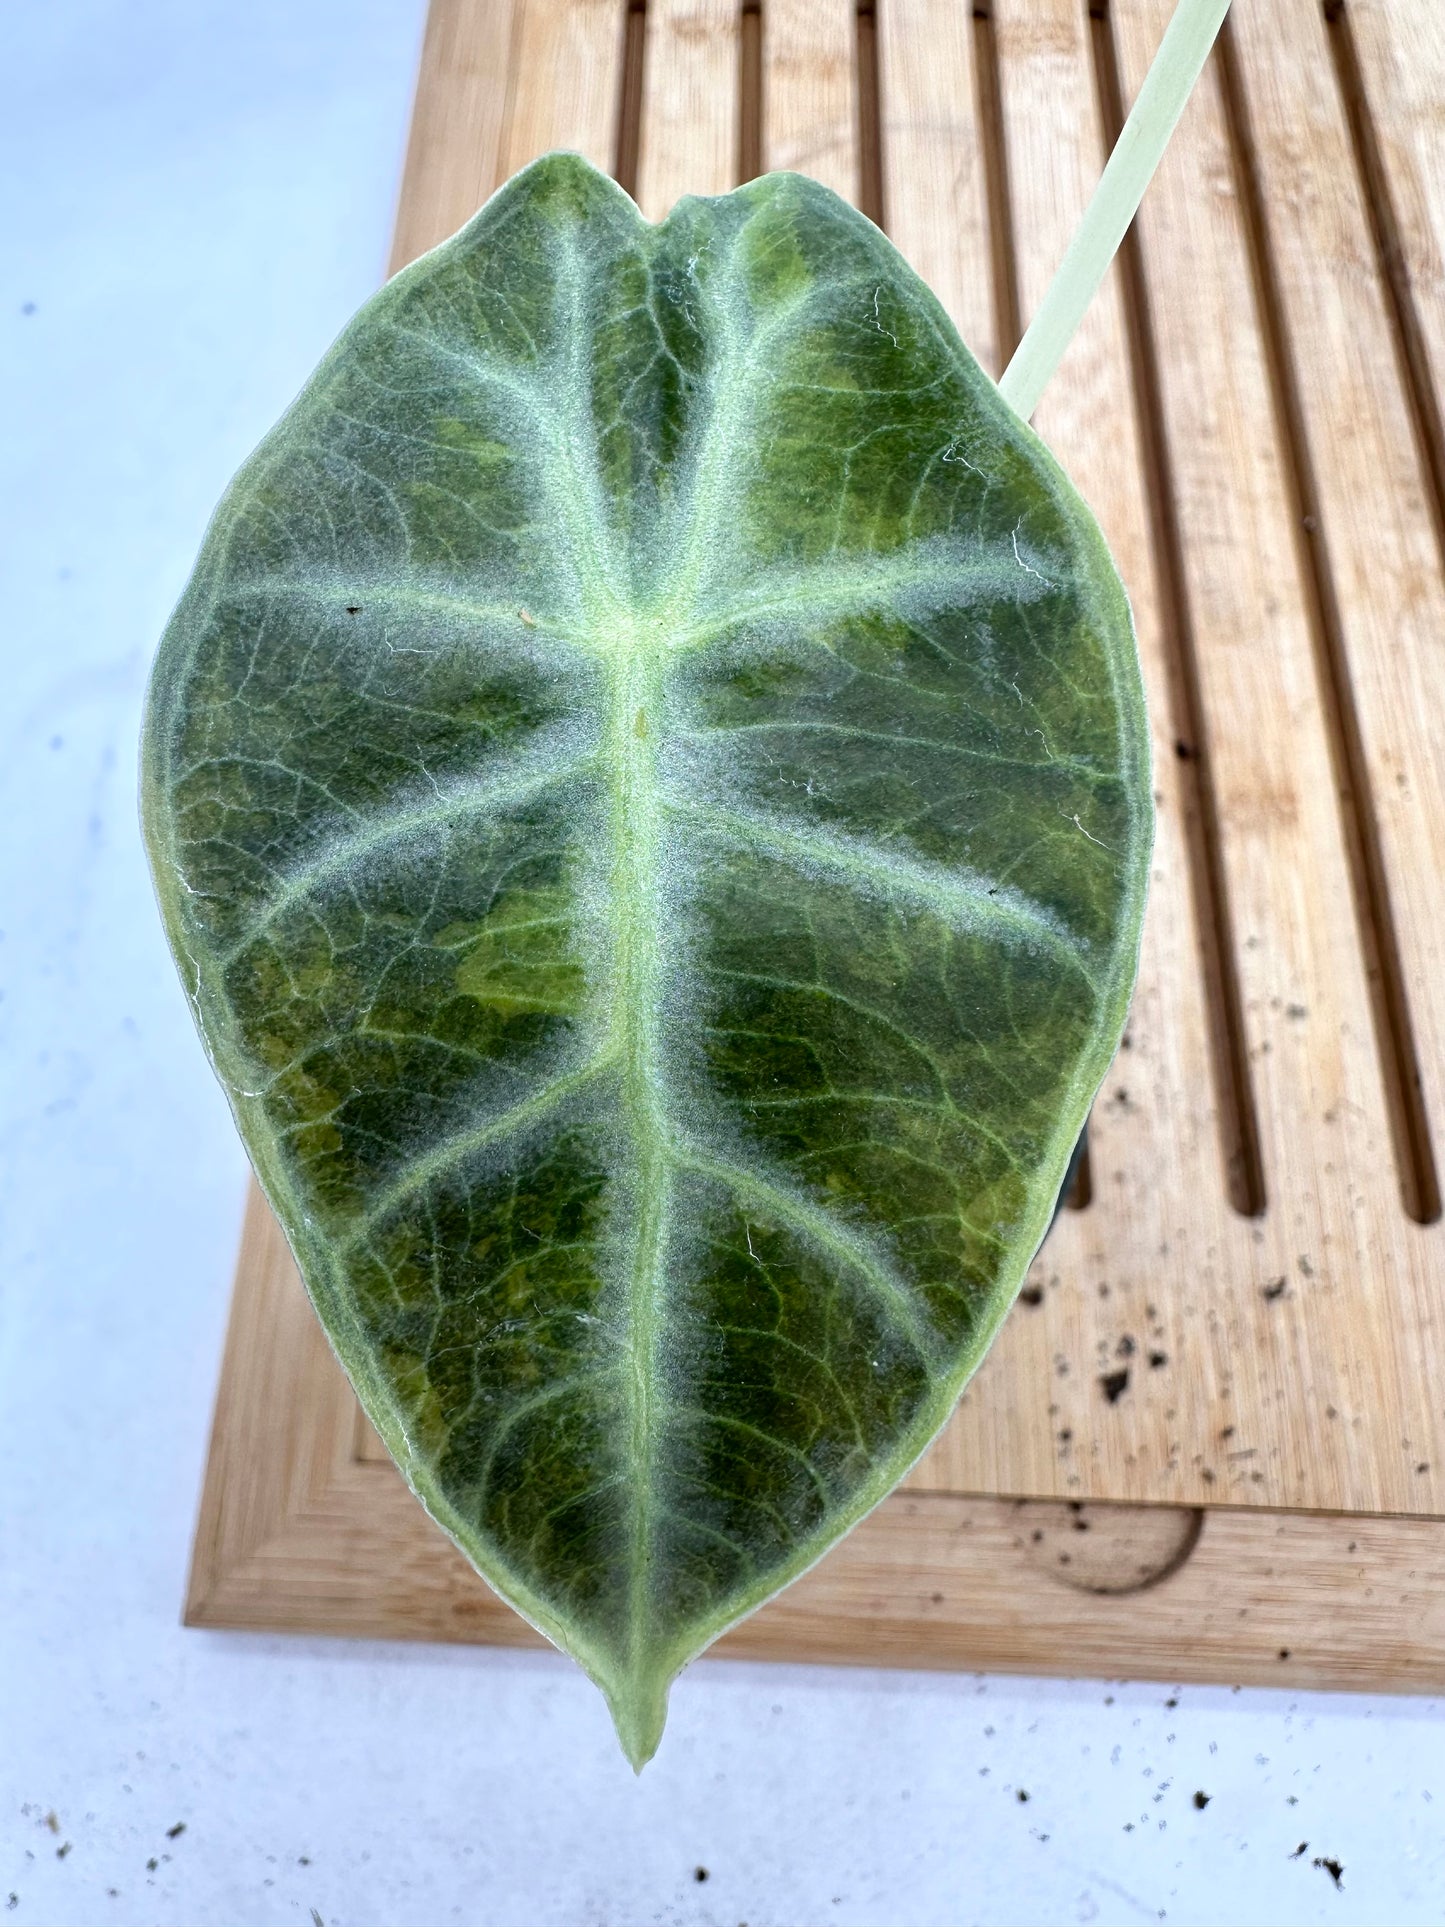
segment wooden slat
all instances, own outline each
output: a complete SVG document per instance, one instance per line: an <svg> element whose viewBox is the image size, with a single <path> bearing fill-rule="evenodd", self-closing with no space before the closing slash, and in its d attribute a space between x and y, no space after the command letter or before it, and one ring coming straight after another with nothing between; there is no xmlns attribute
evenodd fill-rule
<svg viewBox="0 0 1445 1927"><path fill-rule="evenodd" d="M914 0L912 5L883 5L879 14L881 123L889 188L888 229L895 244L938 296L970 350L990 373L999 373L982 148L973 62L973 22L970 10L951 0Z"/></svg>
<svg viewBox="0 0 1445 1927"><path fill-rule="evenodd" d="M763 25L763 152L765 169L799 171L812 176L852 202L858 197L856 68L855 63L856 21L852 0L767 0Z"/></svg>
<svg viewBox="0 0 1445 1927"><path fill-rule="evenodd" d="M1445 1524L1417 1520L1336 1518L1220 1509L1203 1516L1175 1508L1085 1508L960 1495L895 1494L807 1576L718 1644L722 1656L975 1669L1431 1692L1445 1687ZM516 1645L539 1644L537 1635L496 1598L412 1498L393 1466L357 1450L347 1421L354 1401L310 1311L285 1246L258 1211L249 1223L252 1290L235 1301L226 1374L186 1612L189 1625ZM273 1431L290 1432L287 1476L276 1482Z"/></svg>
<svg viewBox="0 0 1445 1927"><path fill-rule="evenodd" d="M507 115L499 148L497 184L543 153L562 147L580 153L600 169L611 170L615 156L625 13L618 0L512 0L519 10L511 41Z"/></svg>
<svg viewBox="0 0 1445 1927"><path fill-rule="evenodd" d="M718 195L736 185L738 150L739 9L735 0L653 0L647 15L647 46L638 202L647 218L661 221L681 194Z"/></svg>
<svg viewBox="0 0 1445 1927"><path fill-rule="evenodd" d="M392 273L457 230L511 173L553 147L570 146L604 169L612 165L620 81L622 11L616 0L436 0L429 13L390 266Z"/></svg>
<svg viewBox="0 0 1445 1927"><path fill-rule="evenodd" d="M1308 465L1316 561L1327 576L1343 742L1363 836L1375 843L1362 857L1379 871L1369 915L1384 923L1382 943L1397 946L1406 1031L1390 1037L1406 1081L1418 1072L1424 1103L1413 1128L1424 1135L1445 1125L1445 930L1433 892L1411 888L1411 878L1437 875L1445 865L1445 593L1433 519L1391 323L1323 16L1290 0L1241 0L1231 30L1258 175L1267 231L1262 237L1278 296L1284 351L1299 404L1299 459ZM1435 1143L1416 1147L1430 1168L1414 1180L1428 1213L1439 1212ZM1410 1158L1409 1127L1396 1120L1396 1161ZM1295 192L1304 155L1309 161L1311 192Z"/></svg>
<svg viewBox="0 0 1445 1927"><path fill-rule="evenodd" d="M1370 184L1390 268L1411 315L1405 322L1412 376L1429 419L1424 426L1425 464L1431 474L1437 514L1445 525L1445 269L1445 117L1445 44L1435 0L1349 0L1348 6L1327 7L1342 83L1365 124L1361 129L1379 178Z"/></svg>
<svg viewBox="0 0 1445 1927"><path fill-rule="evenodd" d="M510 47L515 17L524 0L435 0L429 11L390 265L393 273L450 235L474 213L498 183L498 155L506 113Z"/></svg>

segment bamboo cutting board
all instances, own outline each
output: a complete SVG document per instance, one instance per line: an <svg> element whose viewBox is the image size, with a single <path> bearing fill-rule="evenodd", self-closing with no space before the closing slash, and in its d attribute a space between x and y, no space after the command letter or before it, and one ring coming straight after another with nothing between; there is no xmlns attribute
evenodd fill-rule
<svg viewBox="0 0 1445 1927"><path fill-rule="evenodd" d="M1141 973L1125 1044L1094 1108L1088 1169L954 1420L906 1485L808 1578L727 1640L740 1653L1056 1670L1428 1688L1445 1680L1445 1341L1445 1241L1437 1160L1445 1111L1445 946L1437 883L1445 853L1445 451L1437 376L1445 367L1445 16L1430 0L1239 0L1126 248L1035 418L1102 523L1131 593L1151 705L1159 827ZM432 0L392 267L460 226L497 183L547 148L573 147L616 174L655 219L683 192L719 193L762 167L801 168L858 202L930 281L985 366L997 371L1047 284L1165 24L1168 0ZM426 1519L361 1423L263 1203L252 1198L186 1613L191 1623L504 1641L531 1637Z"/></svg>

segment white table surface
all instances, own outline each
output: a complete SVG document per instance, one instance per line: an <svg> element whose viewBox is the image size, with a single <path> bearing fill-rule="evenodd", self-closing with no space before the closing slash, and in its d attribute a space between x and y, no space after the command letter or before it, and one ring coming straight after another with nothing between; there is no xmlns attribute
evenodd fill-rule
<svg viewBox="0 0 1445 1927"><path fill-rule="evenodd" d="M622 1761L595 1691L559 1656L186 1632L177 1621L223 1331L246 1166L163 947L135 828L135 742L147 662L221 487L383 270L423 0L12 0L0 13L4 209L0 263L0 547L4 564L0 874L0 1205L0 1428L0 1919L24 1927L438 1927L452 1920L495 1927L961 1926L970 1922L1432 1922L1445 1920L1445 1729L1437 1703L702 1662L681 1681L661 1754L638 1781Z"/></svg>

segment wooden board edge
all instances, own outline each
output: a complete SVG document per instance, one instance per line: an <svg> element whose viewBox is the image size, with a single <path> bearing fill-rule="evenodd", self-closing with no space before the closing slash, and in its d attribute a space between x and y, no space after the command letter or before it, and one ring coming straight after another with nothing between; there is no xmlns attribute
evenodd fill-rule
<svg viewBox="0 0 1445 1927"><path fill-rule="evenodd" d="M717 1643L714 1656L764 1661L1421 1694L1445 1691L1445 1524L1435 1521L1222 1509L1098 1507L953 1495L896 1493L808 1574ZM191 1597L185 1623L206 1629L517 1647L545 1644L485 1584L417 1506L391 1468L354 1462L330 1489L231 1564L211 1567L208 1589ZM1119 1515L1150 1514L1138 1584L1124 1570L1138 1521ZM1090 1568L1076 1565L1086 1537L1101 1530L1111 1544ZM1168 1558L1170 1535L1182 1537L1182 1557Z"/></svg>

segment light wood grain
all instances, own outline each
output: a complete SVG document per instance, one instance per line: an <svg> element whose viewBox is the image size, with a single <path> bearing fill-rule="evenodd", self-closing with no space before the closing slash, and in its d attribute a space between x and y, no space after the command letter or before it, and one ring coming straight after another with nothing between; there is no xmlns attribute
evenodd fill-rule
<svg viewBox="0 0 1445 1927"><path fill-rule="evenodd" d="M1207 73L1139 223L1161 409L1148 415L1115 286L1105 288L1037 422L1098 513L1132 594L1153 722L1161 831L1130 1035L1095 1107L1093 1203L1059 1219L1009 1323L944 1435L898 1494L809 1578L733 1637L733 1650L940 1664L1424 1688L1441 1684L1445 1490L1445 1233L1403 1215L1305 545L1219 75ZM1440 1084L1440 580L1420 462L1338 88L1315 9L1299 0L1236 0L1235 37L1278 285L1364 744L1431 1108ZM278 1232L257 1200L248 1221L188 1609L195 1622L505 1640L518 1629L411 1501L363 1421L299 1292ZM443 237L513 168L556 145L609 165L616 150L623 42L622 0L434 0L398 226L397 261ZM881 103L889 221L975 345L994 343L971 17L937 0L880 6ZM994 0L1020 299L1032 310L1097 173L1101 147L1089 32L1074 0ZM1445 15L1422 0L1349 0L1350 17L1429 354L1445 354L1439 86L1445 67ZM720 191L735 155L736 21L716 0L652 0L638 190L652 215L687 188ZM766 158L858 192L854 14L844 0L777 0L764 31ZM1218 865L1234 920L1222 953L1237 982L1269 1198L1258 1219L1230 1208L1221 1149L1226 1127L1204 960L1216 938L1201 911L1198 752L1218 797ZM1109 1504L1087 1522L1106 1580L1164 1561L1203 1505L1215 1508L1183 1566L1120 1606L1062 1583L1073 1519L1060 1500ZM1112 29L1127 93L1137 86L1169 12L1168 0L1113 0ZM1145 442L1166 453L1179 541L1169 573ZM1203 741L1184 743L1177 667L1192 637ZM1302 1518L1289 1509L1411 1516ZM1020 1525L1013 1498L1050 1502Z"/></svg>
<svg viewBox="0 0 1445 1927"><path fill-rule="evenodd" d="M717 195L736 185L740 15L735 0L656 0L648 9L638 203L647 218L661 221L682 194Z"/></svg>
<svg viewBox="0 0 1445 1927"><path fill-rule="evenodd" d="M1336 24L1337 30L1347 29L1353 43L1364 100L1380 158L1398 252L1421 337L1423 385L1434 393L1439 463L1439 387L1445 368L1445 117L1445 41L1435 0L1349 0L1348 10ZM1445 478L1437 467L1437 489Z"/></svg>
<svg viewBox="0 0 1445 1927"><path fill-rule="evenodd" d="M518 11L509 48L508 109L498 151L496 185L542 154L561 147L579 153L603 170L610 170L615 156L622 70L624 13L614 0L512 0Z"/></svg>
<svg viewBox="0 0 1445 1927"><path fill-rule="evenodd" d="M999 374L982 148L977 119L971 11L952 0L912 0L911 6L882 6L879 17L880 102L885 166L891 193L888 215L889 236L939 298L966 344L989 373Z"/></svg>
<svg viewBox="0 0 1445 1927"><path fill-rule="evenodd" d="M525 0L435 0L429 10L390 265L393 273L455 231L474 213L498 183L498 156L506 115L511 43L515 19Z"/></svg>
<svg viewBox="0 0 1445 1927"><path fill-rule="evenodd" d="M856 201L858 195L856 74L855 67L856 23L852 0L768 0L763 21L763 152L765 169L798 171L814 177L846 199Z"/></svg>

